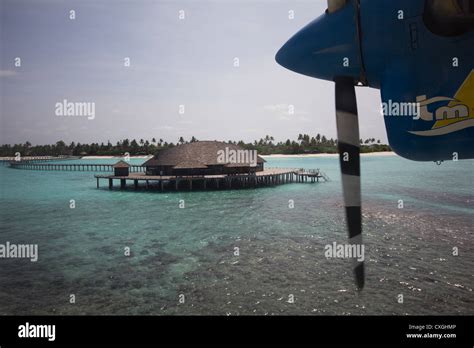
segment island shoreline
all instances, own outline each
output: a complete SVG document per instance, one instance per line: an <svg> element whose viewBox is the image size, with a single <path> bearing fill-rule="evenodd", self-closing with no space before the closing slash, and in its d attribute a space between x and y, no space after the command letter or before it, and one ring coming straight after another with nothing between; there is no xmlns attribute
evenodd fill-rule
<svg viewBox="0 0 474 348"><path fill-rule="evenodd" d="M333 157L337 157L340 155L336 153L321 153L317 154L280 154L262 155L258 155L264 158L314 158ZM396 152L388 151L386 152L377 152L361 153L361 156L397 156Z"/></svg>

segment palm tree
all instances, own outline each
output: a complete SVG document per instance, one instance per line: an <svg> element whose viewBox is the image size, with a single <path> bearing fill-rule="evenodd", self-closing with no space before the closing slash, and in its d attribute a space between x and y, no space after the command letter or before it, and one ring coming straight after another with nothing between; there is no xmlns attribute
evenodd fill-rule
<svg viewBox="0 0 474 348"><path fill-rule="evenodd" d="M60 155L65 153L64 152L66 147L66 145L64 141L61 140L55 143L57 144L55 145L56 149L56 155Z"/></svg>
<svg viewBox="0 0 474 348"><path fill-rule="evenodd" d="M307 145L310 143L310 136L308 134L304 134L303 139L304 144Z"/></svg>

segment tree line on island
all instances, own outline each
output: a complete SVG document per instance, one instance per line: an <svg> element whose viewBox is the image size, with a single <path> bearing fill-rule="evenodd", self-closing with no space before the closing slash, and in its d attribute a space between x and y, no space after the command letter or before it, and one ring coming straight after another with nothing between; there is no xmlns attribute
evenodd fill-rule
<svg viewBox="0 0 474 348"><path fill-rule="evenodd" d="M84 144L72 142L68 145L62 140L58 141L54 144L46 145L33 145L28 141L23 144L5 144L0 146L0 156L4 157L9 156L14 156L19 153L23 156L58 156L62 155L77 156L120 156L127 152L131 155L145 155L154 154L162 149L198 141L193 135L188 141L181 136L176 143L171 142L167 142L162 139L153 138L149 140L124 139L113 144L109 141L106 143L98 143ZM289 140L276 142L273 136L266 135L265 137L251 143L247 143L243 141L227 141L230 143L238 145L246 149L256 150L259 155L282 154L307 154L330 153L337 153L337 140L331 138L329 139L322 135L311 136L307 134L299 134L297 140ZM360 139L361 153L392 151L390 146L381 143L381 141L374 138Z"/></svg>

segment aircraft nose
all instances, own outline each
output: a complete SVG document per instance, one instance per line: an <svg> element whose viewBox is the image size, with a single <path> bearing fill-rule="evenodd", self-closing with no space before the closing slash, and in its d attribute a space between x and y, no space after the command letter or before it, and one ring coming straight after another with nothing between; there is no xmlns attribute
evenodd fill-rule
<svg viewBox="0 0 474 348"><path fill-rule="evenodd" d="M353 6L348 6L336 12L330 14L326 13L313 21L294 35L277 53L275 59L282 66L292 71L305 75L321 79L333 81L336 76L353 76L356 80L360 74L359 51L358 39L355 18L356 14Z"/></svg>

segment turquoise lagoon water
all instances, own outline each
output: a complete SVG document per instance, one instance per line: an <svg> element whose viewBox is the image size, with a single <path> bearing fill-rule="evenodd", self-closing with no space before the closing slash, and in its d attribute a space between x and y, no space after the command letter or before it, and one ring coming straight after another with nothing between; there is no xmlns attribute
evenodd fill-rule
<svg viewBox="0 0 474 348"><path fill-rule="evenodd" d="M441 164L412 162L395 156L369 156L362 159L364 235L366 247L366 287L361 293L354 289L350 260L324 258L324 246L333 242L346 242L346 236L338 162L336 157L312 158L268 158L266 167L320 168L331 178L331 182L316 184L291 184L275 187L243 190L159 193L155 191L108 190L105 183L97 190L93 172L62 172L23 170L1 167L0 242L39 244L39 262L22 259L0 259L0 314L143 314L147 315L192 314L238 315L319 314L474 314L474 244L473 240L474 176L474 161L451 162ZM88 163L113 163L117 160L89 160ZM124 256L125 247L130 247L131 256ZM71 293L77 298L74 304L69 303ZM459 256L453 256L453 247L459 248ZM184 199L185 209L179 209L179 201ZM75 200L76 208L70 209L70 199ZM294 209L289 208L289 200L294 200ZM295 298L294 304L288 301L290 294ZM403 200L403 209L398 209L399 200ZM180 295L184 295L184 303L179 303ZM396 301L403 294L403 304ZM239 257L233 254L238 247Z"/></svg>

